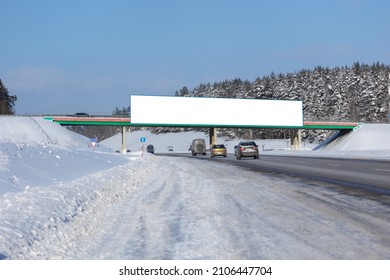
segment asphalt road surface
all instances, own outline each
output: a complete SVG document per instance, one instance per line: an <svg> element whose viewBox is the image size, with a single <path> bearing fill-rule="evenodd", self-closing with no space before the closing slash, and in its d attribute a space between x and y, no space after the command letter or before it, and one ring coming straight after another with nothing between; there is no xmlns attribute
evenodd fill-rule
<svg viewBox="0 0 390 280"><path fill-rule="evenodd" d="M220 157L216 157L212 159L208 156L196 156L195 159L204 160L210 160L235 165L239 167L247 168L261 172L266 172L278 174L285 174L294 176L298 176L312 180L323 181L337 185L370 192L381 195L390 195L390 161L361 160L355 159L321 158L288 156L272 156L260 155L260 159L256 160L252 158L245 158L238 160L231 154L226 158ZM174 153L165 155L191 157L191 154L179 154Z"/></svg>

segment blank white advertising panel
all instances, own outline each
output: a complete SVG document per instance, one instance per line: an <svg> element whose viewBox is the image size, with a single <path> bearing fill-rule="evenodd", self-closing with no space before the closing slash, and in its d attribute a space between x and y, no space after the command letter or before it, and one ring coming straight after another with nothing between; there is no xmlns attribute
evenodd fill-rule
<svg viewBox="0 0 390 280"><path fill-rule="evenodd" d="M217 98L191 97L157 96L131 95L131 123L139 125L184 126L200 126L243 127L247 126L272 127L295 127L303 126L303 101L277 100L243 99Z"/></svg>

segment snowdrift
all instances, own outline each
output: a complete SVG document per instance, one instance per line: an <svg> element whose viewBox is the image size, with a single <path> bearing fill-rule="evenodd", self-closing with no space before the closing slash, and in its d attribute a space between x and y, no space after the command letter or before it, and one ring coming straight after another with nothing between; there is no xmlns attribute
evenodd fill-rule
<svg viewBox="0 0 390 280"><path fill-rule="evenodd" d="M55 144L61 147L84 147L88 146L89 139L81 135L72 132L62 127L56 123L51 122L39 117L8 116L0 116L0 143L5 142L29 144Z"/></svg>
<svg viewBox="0 0 390 280"><path fill-rule="evenodd" d="M10 192L18 192L33 187L60 184L100 170L104 170L116 165L124 163L128 161L125 157L112 153L108 148L101 146L94 148L91 147L88 138L70 131L56 123L53 123L42 118L38 118L10 116L0 116L0 195Z"/></svg>
<svg viewBox="0 0 390 280"><path fill-rule="evenodd" d="M341 151L374 150L390 150L390 124L362 124L361 126L353 131L345 137L340 141L336 141L324 147L325 150Z"/></svg>

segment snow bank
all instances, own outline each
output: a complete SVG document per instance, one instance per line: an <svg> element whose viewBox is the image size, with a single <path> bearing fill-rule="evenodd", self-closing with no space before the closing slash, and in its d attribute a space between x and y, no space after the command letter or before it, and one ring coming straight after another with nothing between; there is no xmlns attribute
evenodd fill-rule
<svg viewBox="0 0 390 280"><path fill-rule="evenodd" d="M105 147L101 146L94 148L90 147L88 138L70 131L56 123L51 122L40 118L36 118L12 116L0 116L0 195L10 192L16 192L33 187L41 186L47 186L76 179L87 174L110 168L116 165L125 163L129 160L122 156L115 154Z"/></svg>
<svg viewBox="0 0 390 280"><path fill-rule="evenodd" d="M0 116L0 143L5 142L39 144L55 144L62 147L84 147L88 145L89 139L81 135L72 132L62 127L56 123L48 121L40 117L9 116Z"/></svg>
<svg viewBox="0 0 390 280"><path fill-rule="evenodd" d="M114 202L116 198L123 194L124 189L131 190L132 184L126 188L117 188L118 184L123 185L131 177L135 185L141 175L148 174L153 166L153 161L143 160L139 155L128 158L132 160L124 165L117 166L108 170L97 172L66 183L60 183L43 188L39 187L27 189L20 192L4 194L0 199L0 259L24 259L27 253L30 258L38 258L43 259L47 258L56 259L56 255L52 255L51 251L45 252L49 255L39 255L34 248L40 247L51 248L50 242L57 242L56 249L63 247L63 252L56 252L56 254L69 254L68 249L73 247L65 242L72 242L70 236L64 236L63 227L77 216L82 214L92 204L99 204L102 199Z"/></svg>
<svg viewBox="0 0 390 280"><path fill-rule="evenodd" d="M362 124L361 126L353 131L346 137L336 143L327 145L323 150L343 151L371 150L390 150L390 124Z"/></svg>
<svg viewBox="0 0 390 280"><path fill-rule="evenodd" d="M361 124L360 127L354 130L346 136L327 145L323 149L312 151L309 153L305 153L305 155L314 156L363 159L384 160L390 160L390 124Z"/></svg>

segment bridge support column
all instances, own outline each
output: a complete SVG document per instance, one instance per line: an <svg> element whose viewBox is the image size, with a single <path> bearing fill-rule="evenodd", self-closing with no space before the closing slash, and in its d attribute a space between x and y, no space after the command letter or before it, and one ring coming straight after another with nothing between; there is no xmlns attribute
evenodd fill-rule
<svg viewBox="0 0 390 280"><path fill-rule="evenodd" d="M122 126L122 154L126 154L127 149L126 148L126 127L124 126Z"/></svg>
<svg viewBox="0 0 390 280"><path fill-rule="evenodd" d="M209 140L210 146L216 144L217 142L217 132L216 128L210 128L209 135Z"/></svg>
<svg viewBox="0 0 390 280"><path fill-rule="evenodd" d="M291 149L294 150L300 150L301 148L301 129L294 129L292 130L291 141Z"/></svg>

